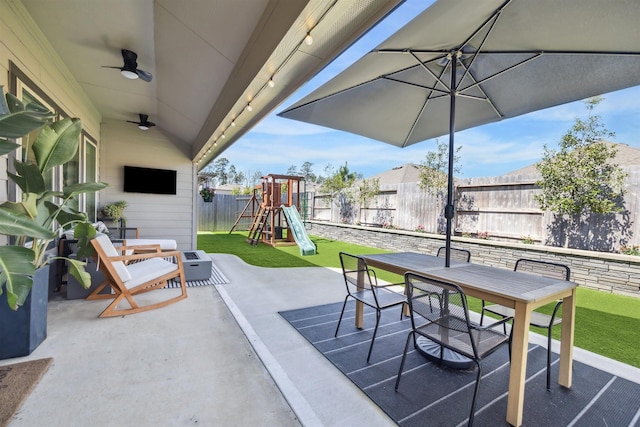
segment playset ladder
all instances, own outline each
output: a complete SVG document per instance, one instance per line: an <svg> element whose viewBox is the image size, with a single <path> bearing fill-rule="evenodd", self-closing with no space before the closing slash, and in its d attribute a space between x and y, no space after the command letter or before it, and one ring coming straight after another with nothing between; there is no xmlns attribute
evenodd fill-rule
<svg viewBox="0 0 640 427"><path fill-rule="evenodd" d="M267 209L261 206L256 216L249 233L247 241L253 245L257 245L260 240L263 231L266 225L270 215L272 209Z"/></svg>

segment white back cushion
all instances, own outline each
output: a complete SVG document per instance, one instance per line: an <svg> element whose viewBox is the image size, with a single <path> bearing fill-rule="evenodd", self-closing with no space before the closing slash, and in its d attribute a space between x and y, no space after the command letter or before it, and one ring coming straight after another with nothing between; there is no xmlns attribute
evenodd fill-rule
<svg viewBox="0 0 640 427"><path fill-rule="evenodd" d="M107 235L97 233L94 239L99 245L104 252L106 256L111 257L120 255ZM116 261L111 263L112 264L121 281L126 282L132 279L131 275L125 265L122 261Z"/></svg>

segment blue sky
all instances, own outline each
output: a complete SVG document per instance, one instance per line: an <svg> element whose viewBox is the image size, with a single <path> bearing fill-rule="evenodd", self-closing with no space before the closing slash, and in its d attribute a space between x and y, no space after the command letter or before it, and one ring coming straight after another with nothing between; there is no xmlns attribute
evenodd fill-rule
<svg viewBox="0 0 640 427"><path fill-rule="evenodd" d="M435 140L428 140L402 149L364 137L279 117L276 114L317 88L356 61L408 22L431 3L423 0L408 0L352 46L222 154L237 170L249 175L257 171L283 175L292 164L299 168L306 161L313 163L313 173L324 176L325 167L330 164L336 168L346 162L350 170L368 177L406 163L421 163L429 150L435 149ZM456 133L456 144L462 147L460 154L461 177L497 176L537 162L542 157L544 144L554 148L562 136L573 124L576 117L585 117L586 111L583 102L574 102L496 123L485 125ZM640 86L603 95L604 101L597 106L595 111L608 129L616 133L614 141L640 148ZM439 139L445 142L449 139L445 136Z"/></svg>

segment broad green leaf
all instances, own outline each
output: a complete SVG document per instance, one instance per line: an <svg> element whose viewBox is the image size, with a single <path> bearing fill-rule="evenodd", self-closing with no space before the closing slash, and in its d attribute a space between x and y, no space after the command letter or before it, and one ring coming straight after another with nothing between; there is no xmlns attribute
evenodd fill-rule
<svg viewBox="0 0 640 427"><path fill-rule="evenodd" d="M37 165L16 160L14 166L18 175L9 174L11 178L21 189L24 193L36 193L40 194L46 191L45 181Z"/></svg>
<svg viewBox="0 0 640 427"><path fill-rule="evenodd" d="M33 149L39 170L44 173L53 168L63 164L71 160L77 152L82 125L80 119L74 118L66 118L62 120L51 124L42 129L33 145Z"/></svg>
<svg viewBox="0 0 640 427"><path fill-rule="evenodd" d="M69 266L69 273L84 287L82 288L88 289L91 285L91 277L89 273L85 269L86 263L75 259L67 259Z"/></svg>
<svg viewBox="0 0 640 427"><path fill-rule="evenodd" d="M34 262L34 252L26 247L14 246L0 246L0 294L2 289L2 283L6 289L9 306L14 310L23 304L31 288L35 271Z"/></svg>
<svg viewBox="0 0 640 427"><path fill-rule="evenodd" d="M39 225L31 218L23 214L18 213L12 209L7 208L7 203L0 205L0 234L15 236L22 236L45 239L52 239L56 237L56 234L52 231Z"/></svg>
<svg viewBox="0 0 640 427"><path fill-rule="evenodd" d="M78 183L66 186L63 190L64 196L66 198L72 197L79 194L99 191L107 187L109 184L102 182L93 182L89 183Z"/></svg>
<svg viewBox="0 0 640 427"><path fill-rule="evenodd" d="M74 224L78 222L87 222L87 216L84 212L79 212L64 205L60 206L46 200L44 204L48 212L48 217L56 220L64 227Z"/></svg>
<svg viewBox="0 0 640 427"><path fill-rule="evenodd" d="M21 147L20 144L4 140L0 140L0 156L10 153Z"/></svg>
<svg viewBox="0 0 640 427"><path fill-rule="evenodd" d="M92 257L94 253L94 249L90 242L94 238L96 234L96 230L92 224L86 223L80 223L75 226L74 231L74 237L78 240L77 249L78 258L83 259Z"/></svg>
<svg viewBox="0 0 640 427"><path fill-rule="evenodd" d="M26 105L21 101L11 94L7 93L5 98L0 96L0 137L7 138L19 138L47 124L55 115L40 104L32 102ZM0 87L1 92L3 87Z"/></svg>

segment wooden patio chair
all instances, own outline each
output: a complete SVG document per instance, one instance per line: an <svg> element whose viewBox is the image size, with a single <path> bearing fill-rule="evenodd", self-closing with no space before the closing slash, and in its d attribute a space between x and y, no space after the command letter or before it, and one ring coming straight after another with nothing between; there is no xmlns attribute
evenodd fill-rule
<svg viewBox="0 0 640 427"><path fill-rule="evenodd" d="M99 317L110 317L131 314L163 307L183 299L187 298L187 292L181 252L177 251L168 251L162 252L159 245L133 246L114 246L107 235L99 235L91 241L96 253L96 261L106 280L88 296L87 300L113 298L113 300ZM168 279L180 278L180 295L149 304L141 305L134 299L137 295L165 287ZM112 288L113 294L103 294L99 293L108 285ZM125 301L129 304L129 308L118 308L119 304ZM170 262L166 258L173 258L176 262ZM139 253L139 248L144 253Z"/></svg>

